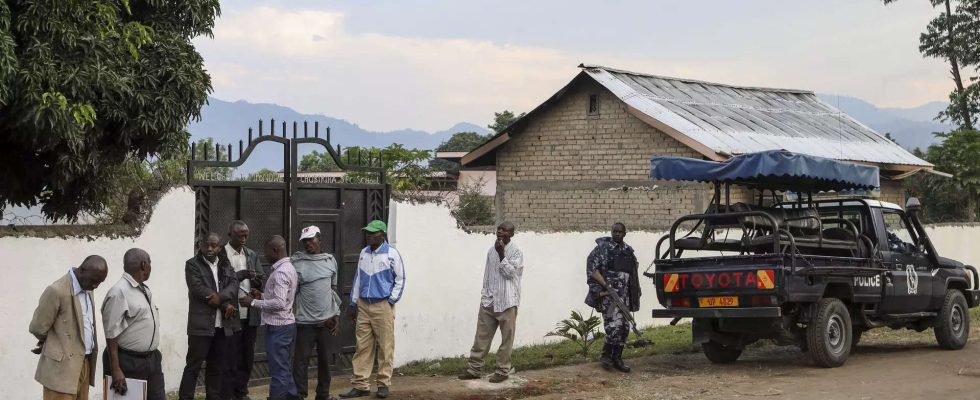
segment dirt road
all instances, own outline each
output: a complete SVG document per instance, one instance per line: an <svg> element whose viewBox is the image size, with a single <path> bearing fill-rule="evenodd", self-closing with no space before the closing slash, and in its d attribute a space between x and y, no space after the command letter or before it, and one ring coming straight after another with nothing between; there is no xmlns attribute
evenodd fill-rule
<svg viewBox="0 0 980 400"><path fill-rule="evenodd" d="M748 349L737 363L725 366L712 365L699 352L629 360L635 370L630 374L611 373L601 370L596 363L534 371L520 372L510 383L495 385L482 381L460 381L450 377L395 377L392 399L448 399L471 400L516 399L788 399L814 400L841 399L854 400L893 399L980 399L980 341L972 340L964 350L947 351L937 348L931 332L897 335L873 331L868 333L844 367L829 369L814 367L809 358L794 347L759 345ZM340 393L349 389L346 377L336 377L331 394ZM974 328L973 338L980 336L980 331Z"/></svg>

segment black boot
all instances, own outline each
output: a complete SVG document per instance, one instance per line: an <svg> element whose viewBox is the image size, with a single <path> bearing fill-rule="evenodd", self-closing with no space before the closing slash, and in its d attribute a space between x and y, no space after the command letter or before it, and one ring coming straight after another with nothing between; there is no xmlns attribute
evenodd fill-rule
<svg viewBox="0 0 980 400"><path fill-rule="evenodd" d="M614 366L613 346L604 343L601 357L600 358L600 362L602 367L607 370L611 370L614 369Z"/></svg>
<svg viewBox="0 0 980 400"><path fill-rule="evenodd" d="M624 349L625 345L617 345L613 350L613 367L617 370L628 374L631 370L631 368L625 364L622 358L622 353Z"/></svg>

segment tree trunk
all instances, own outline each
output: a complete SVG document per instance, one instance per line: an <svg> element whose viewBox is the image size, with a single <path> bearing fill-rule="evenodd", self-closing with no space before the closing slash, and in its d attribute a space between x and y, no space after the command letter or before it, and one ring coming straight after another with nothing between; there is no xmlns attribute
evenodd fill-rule
<svg viewBox="0 0 980 400"><path fill-rule="evenodd" d="M948 53L951 66L951 71L956 86L957 102L959 106L962 120L961 128L973 130L972 117L970 113L967 100L964 94L965 90L961 76L956 49L954 43L953 15L952 14L950 0L945 0L945 5L948 23L947 26L947 33L949 40L949 48Z"/></svg>
<svg viewBox="0 0 980 400"><path fill-rule="evenodd" d="M967 217L967 222L977 222L977 189L974 187L969 187L968 192L967 207L969 211Z"/></svg>

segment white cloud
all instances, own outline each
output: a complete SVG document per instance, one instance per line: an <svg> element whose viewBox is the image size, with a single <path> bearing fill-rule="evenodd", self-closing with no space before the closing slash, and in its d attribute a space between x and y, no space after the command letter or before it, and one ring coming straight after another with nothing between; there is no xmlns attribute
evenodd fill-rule
<svg viewBox="0 0 980 400"><path fill-rule="evenodd" d="M915 105L945 97L949 86L940 72L943 65L920 60L913 68L888 69L884 63L907 62L908 55L876 51L874 42L862 46L847 43L856 35L884 36L894 32L870 27L814 38L812 42L785 49L770 49L761 54L782 54L769 60L756 54L718 60L707 50L697 57L660 54L627 57L594 51L570 51L464 39L407 37L370 33L353 33L345 28L345 15L339 12L262 7L228 11L217 21L213 40L205 38L196 41L214 81L216 98L279 103L305 113L321 113L350 120L370 130L390 130L408 127L435 131L460 121L487 123L495 110L529 111L578 74L577 63L588 62L658 74L686 77L737 84L797 88L859 96L882 105Z"/></svg>

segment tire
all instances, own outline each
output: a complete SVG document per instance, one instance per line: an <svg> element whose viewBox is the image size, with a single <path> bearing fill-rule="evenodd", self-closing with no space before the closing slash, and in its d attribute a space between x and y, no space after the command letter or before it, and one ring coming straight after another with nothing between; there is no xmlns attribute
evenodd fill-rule
<svg viewBox="0 0 980 400"><path fill-rule="evenodd" d="M966 344L969 336L970 326L970 319L967 302L962 292L954 289L948 289L946 294L934 331L937 342L941 348L951 350L957 350L963 348Z"/></svg>
<svg viewBox="0 0 980 400"><path fill-rule="evenodd" d="M819 301L816 305L813 319L806 329L807 342L811 357L818 366L830 368L838 367L844 364L851 352L853 327L847 307L839 299L831 298L826 298Z"/></svg>
<svg viewBox="0 0 980 400"><path fill-rule="evenodd" d="M731 347L712 341L708 341L701 345L703 352L708 360L715 364L728 364L737 361L743 350Z"/></svg>

